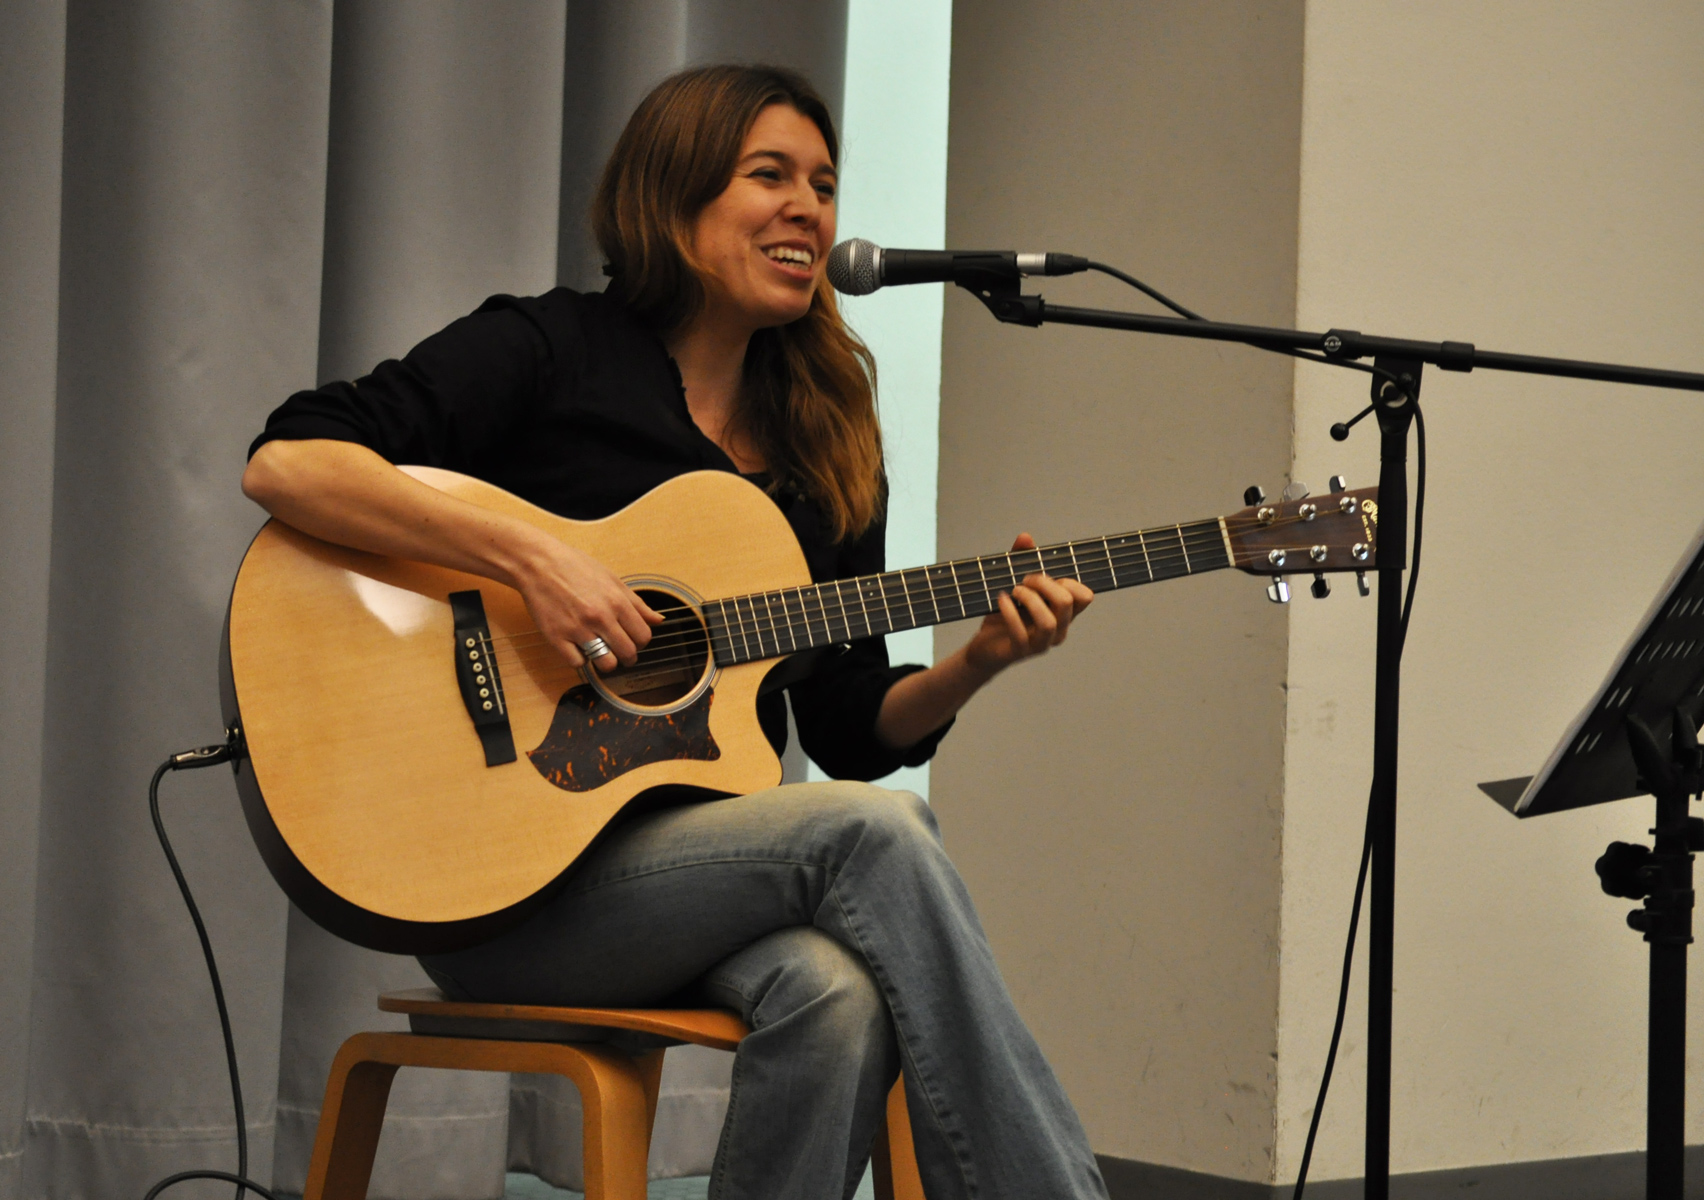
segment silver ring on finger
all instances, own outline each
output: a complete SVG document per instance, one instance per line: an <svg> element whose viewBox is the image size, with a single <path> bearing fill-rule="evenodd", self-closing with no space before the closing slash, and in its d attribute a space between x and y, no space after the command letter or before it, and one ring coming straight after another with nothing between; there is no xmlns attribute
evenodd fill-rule
<svg viewBox="0 0 1704 1200"><path fill-rule="evenodd" d="M579 644L579 648L589 662L613 653L602 637L594 637L588 641Z"/></svg>

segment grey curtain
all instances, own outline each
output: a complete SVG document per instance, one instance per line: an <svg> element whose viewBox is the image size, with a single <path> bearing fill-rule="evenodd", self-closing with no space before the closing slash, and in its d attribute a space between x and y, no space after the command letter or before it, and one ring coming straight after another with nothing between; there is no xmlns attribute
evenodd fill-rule
<svg viewBox="0 0 1704 1200"><path fill-rule="evenodd" d="M494 293L602 285L583 215L596 173L631 105L656 78L686 63L726 59L778 61L806 69L836 104L843 80L845 2L623 0L11 0L0 7L0 611L8 662L0 713L0 1198L140 1195L160 1175L197 1166L233 1167L235 1139L216 1019L194 936L144 812L147 775L168 752L219 739L214 666L227 589L261 515L237 490L247 443L271 408L293 389L366 370ZM165 817L210 926L235 1021L255 1177L300 1190L329 1059L349 1031L386 1025L372 1006L376 991L423 982L415 963L340 944L289 909L251 847L228 776L216 770L169 777ZM571 1090L553 1080L422 1072L399 1077L374 1179L375 1198L498 1197L505 1168L532 1169L561 1186L578 1187L578 1108ZM652 1170L658 1177L707 1171L726 1094L727 1055L671 1051Z"/></svg>

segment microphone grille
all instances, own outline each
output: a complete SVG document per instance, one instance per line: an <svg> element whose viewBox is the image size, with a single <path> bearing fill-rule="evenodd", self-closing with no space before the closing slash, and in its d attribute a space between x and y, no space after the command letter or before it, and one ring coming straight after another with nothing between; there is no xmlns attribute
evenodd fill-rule
<svg viewBox="0 0 1704 1200"><path fill-rule="evenodd" d="M831 284L839 291L848 295L866 295L881 287L878 268L880 248L866 239L854 238L840 243L833 247L829 255L826 273Z"/></svg>

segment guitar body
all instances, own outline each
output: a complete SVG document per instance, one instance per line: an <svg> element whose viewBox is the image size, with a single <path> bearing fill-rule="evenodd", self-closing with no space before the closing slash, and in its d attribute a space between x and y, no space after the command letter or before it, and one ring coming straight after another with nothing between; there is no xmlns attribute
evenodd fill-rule
<svg viewBox="0 0 1704 1200"><path fill-rule="evenodd" d="M244 559L233 590L221 673L225 718L241 729L246 750L236 768L246 815L266 863L292 900L323 927L358 944L394 953L438 953L484 940L526 917L619 812L643 792L666 785L712 795L746 794L779 783L781 767L756 718L756 695L774 659L716 666L707 655L678 669L691 679L670 699L648 691L621 697L600 689L542 642L518 592L484 578L326 544L273 520L262 529ZM679 613L704 598L810 584L805 558L788 523L767 495L731 473L706 471L677 476L610 518L588 522L566 521L475 479L430 468L404 468L423 483L528 522L597 558L657 603L674 603ZM482 604L514 756L492 766L456 673L464 639L450 596L474 592Z"/></svg>

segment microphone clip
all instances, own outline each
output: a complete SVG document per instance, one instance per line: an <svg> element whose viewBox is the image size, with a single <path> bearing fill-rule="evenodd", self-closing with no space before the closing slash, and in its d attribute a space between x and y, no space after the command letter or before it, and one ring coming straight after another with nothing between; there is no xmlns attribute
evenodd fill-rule
<svg viewBox="0 0 1704 1200"><path fill-rule="evenodd" d="M956 285L974 295L999 322L1038 328L1044 321L1045 305L1042 296L1022 293L1021 282L994 272L962 276L955 281Z"/></svg>

